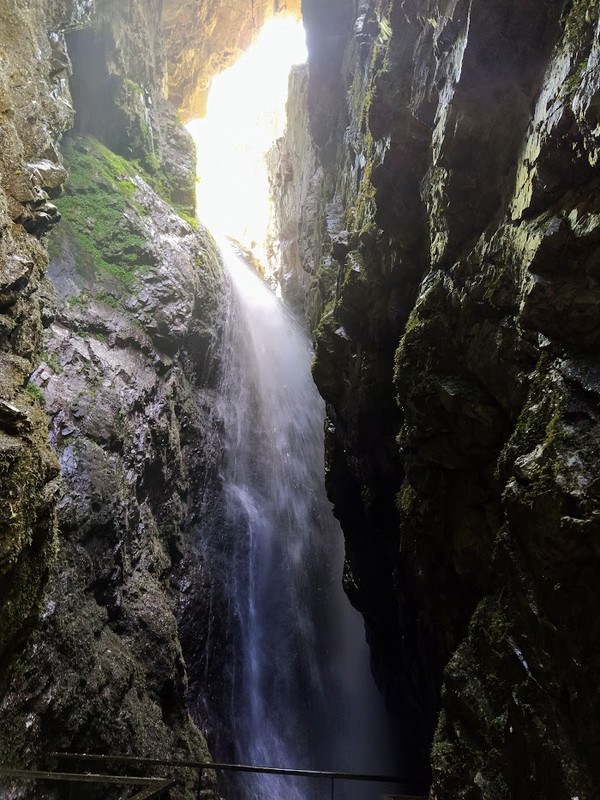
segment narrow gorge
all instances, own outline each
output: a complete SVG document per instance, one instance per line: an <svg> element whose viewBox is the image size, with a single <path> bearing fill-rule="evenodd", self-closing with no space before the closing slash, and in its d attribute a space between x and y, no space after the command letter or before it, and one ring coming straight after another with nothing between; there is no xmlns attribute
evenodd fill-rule
<svg viewBox="0 0 600 800"><path fill-rule="evenodd" d="M2 778L2 768L71 770L54 751L201 762L238 760L262 766L399 774L404 784L374 792L414 791L431 800L593 800L600 795L599 642L595 613L600 595L600 364L595 347L600 325L600 2L591 0L0 0L0 797L8 800L131 797L106 787ZM262 278L252 272L254 244L218 249L196 201L196 148L184 125L206 113L210 82L247 51L269 19L290 17L304 24L309 59L290 71L286 128L266 153L272 216ZM172 800L319 798L331 787L281 778L216 781L214 771L176 770Z"/></svg>

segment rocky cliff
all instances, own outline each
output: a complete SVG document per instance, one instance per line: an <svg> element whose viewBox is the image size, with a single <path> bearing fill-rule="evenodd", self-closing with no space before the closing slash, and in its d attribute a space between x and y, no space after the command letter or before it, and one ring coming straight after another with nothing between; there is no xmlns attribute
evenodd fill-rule
<svg viewBox="0 0 600 800"><path fill-rule="evenodd" d="M305 307L316 328L315 380L327 402L327 482L348 543L344 584L365 618L377 676L391 706L409 720L420 743L425 771L432 741L433 798L592 798L599 782L596 664L599 660L595 611L598 601L598 363L595 352L599 315L596 279L599 240L600 6L593 0L569 2L337 0L331 3L303 0L310 56L306 102L301 85L294 101L314 139L319 159L310 179L297 181L281 167L275 179L283 189L284 205L301 209L302 257L288 260L297 284L310 284ZM297 146L282 142L280 164L293 163Z"/></svg>
<svg viewBox="0 0 600 800"><path fill-rule="evenodd" d="M205 619L201 589L207 577L192 533L202 521L202 481L207 467L204 455L224 287L213 243L195 222L194 152L172 103L187 117L205 93L210 75L230 62L251 40L265 19L277 13L299 14L299 2L179 3L139 0L21 3L0 2L0 32L2 320L1 475L2 563L0 756L4 764L38 765L45 750L59 749L208 758L205 742L188 714L187 676L179 637L178 618ZM196 579L191 612L189 592L192 572Z"/></svg>
<svg viewBox="0 0 600 800"><path fill-rule="evenodd" d="M227 3L220 0L163 0L163 31L168 61L167 85L169 99L180 111L185 121L205 115L207 95L211 77L227 67L252 43L265 21L277 14L285 14L300 18L301 0L231 0Z"/></svg>
<svg viewBox="0 0 600 800"><path fill-rule="evenodd" d="M202 451L207 428L205 391L210 382L223 288L220 266L211 238L193 220L195 165L192 143L162 95L164 73L160 3L103 1L64 8L65 4L1 4L2 158L2 488L2 718L0 722L0 754L3 764L37 765L45 751L53 749L208 759L207 745L188 712L187 677L178 632L177 609L182 587L180 569L199 500L195 485L203 470ZM176 796L196 797L195 779Z"/></svg>
<svg viewBox="0 0 600 800"><path fill-rule="evenodd" d="M0 472L2 483L0 506L0 584L2 596L0 615L0 661L2 673L37 614L41 592L56 545L56 508L58 463L47 443L47 424L35 386L28 379L38 360L42 344L43 309L41 293L48 257L40 238L59 220L59 214L50 200L57 192L66 175L56 145L65 129L71 126L73 117L67 80L67 59L64 48L64 30L85 21L89 3L69 4L52 3L24 8L9 0L0 4L0 141Z"/></svg>
<svg viewBox="0 0 600 800"><path fill-rule="evenodd" d="M432 775L431 798L594 798L599 777L596 607L598 603L598 302L600 79L600 8L597 0L303 0L311 61L293 76L289 134L271 154L282 232L282 284L316 329L315 379L327 403L327 483L347 541L345 589L366 620L376 676L390 706L404 719L416 746L414 776ZM268 14L298 10L298 3L131 0L0 0L0 542L1 761L34 764L47 747L206 757L205 743L187 713L187 679L177 627L178 613L189 618L189 572L200 588L207 574L188 540L203 511L191 480L201 480L223 285L209 237L193 227L193 152L166 95L188 116L203 104L208 74L231 60Z"/></svg>
<svg viewBox="0 0 600 800"><path fill-rule="evenodd" d="M206 382L207 355L219 326L214 316L218 307L219 268L210 239L177 215L145 182L134 165L116 156L90 137L76 137L63 148L70 175L62 198L56 200L64 218L51 243L50 275L55 289L45 306L52 319L44 337L43 360L31 379L50 418L50 441L60 461L62 489L58 508L60 550L45 593L42 619L18 659L16 673L6 697L2 741L11 743L12 757L34 759L41 749L208 758L206 748L187 711L187 682L176 621L176 571L185 550L184 534L193 515L195 475L202 473L200 457L206 424L199 386Z"/></svg>

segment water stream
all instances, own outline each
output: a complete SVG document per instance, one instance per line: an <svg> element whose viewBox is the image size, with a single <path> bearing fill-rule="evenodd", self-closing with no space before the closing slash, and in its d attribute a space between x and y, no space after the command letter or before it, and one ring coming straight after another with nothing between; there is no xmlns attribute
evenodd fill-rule
<svg viewBox="0 0 600 800"><path fill-rule="evenodd" d="M342 590L343 537L325 494L323 441L324 405L313 383L310 368L312 356L308 335L263 281L222 237L221 245L227 274L228 291L221 315L223 327L219 353L220 377L205 405L211 409L212 444L208 448L203 515L198 534L200 568L195 575L182 629L198 723L204 724L215 759L221 761L283 768L395 774L399 748L371 674L362 618L351 607ZM254 46L230 69L213 80L206 118L190 126L199 152L199 215L215 234L232 235L260 254L266 231L270 203L264 153L284 130L289 67L306 59L304 32L300 23L285 18L268 22ZM227 800L317 800L329 795L331 785L284 778L245 775L221 787ZM353 797L368 798L364 785ZM344 800L343 786L337 786L335 797Z"/></svg>
<svg viewBox="0 0 600 800"><path fill-rule="evenodd" d="M310 366L312 355L307 335L260 277L240 259L230 245L221 246L229 277L230 295L225 313L221 375L214 404L219 421L218 484L222 504L220 530L205 553L206 563L219 563L218 572L229 620L224 626L233 644L227 660L226 696L221 700L222 723L233 741L233 750L213 753L218 760L232 758L240 763L289 768L393 773L396 762L390 721L370 674L368 652L361 618L349 605L342 589L343 538L325 494L323 443L324 405L312 381ZM294 800L323 796L323 786L271 776L245 776L233 791L245 800L283 797Z"/></svg>

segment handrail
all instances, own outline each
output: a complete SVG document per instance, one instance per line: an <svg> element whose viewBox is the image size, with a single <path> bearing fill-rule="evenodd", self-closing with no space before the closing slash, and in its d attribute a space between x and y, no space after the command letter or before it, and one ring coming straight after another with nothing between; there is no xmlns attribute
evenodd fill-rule
<svg viewBox="0 0 600 800"><path fill-rule="evenodd" d="M201 772L205 770L230 771L300 777L330 779L332 783L336 780L361 781L387 783L392 783L398 786L402 792L418 800L427 796L421 793L423 787L417 787L409 782L405 776L378 775L357 773L293 769L237 764L230 764L189 760L149 758L130 756L111 756L98 754L80 753L50 752L46 756L62 760L91 761L103 763L113 762L125 765L152 766L161 766L177 768L191 768Z"/></svg>
<svg viewBox="0 0 600 800"><path fill-rule="evenodd" d="M129 800L155 800L160 797L168 790L177 785L175 780L164 778L149 778L100 774L59 773L59 772L28 770L0 767L0 776L26 780L48 780L64 782L91 783L117 785L130 785L145 787L133 796Z"/></svg>

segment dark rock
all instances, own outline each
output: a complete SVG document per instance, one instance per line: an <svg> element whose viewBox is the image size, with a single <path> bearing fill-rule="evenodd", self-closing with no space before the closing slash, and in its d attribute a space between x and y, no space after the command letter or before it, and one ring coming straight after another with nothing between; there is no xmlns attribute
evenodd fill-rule
<svg viewBox="0 0 600 800"><path fill-rule="evenodd" d="M600 662L594 610L599 598L594 526L598 511L595 469L598 324L598 7L594 2L549 5L499 0L490 4L377 2L346 3L303 3L310 54L307 115L318 152L313 219L300 247L310 245L315 270L306 297L309 317L316 322L315 380L327 402L327 483L347 540L346 589L365 618L377 678L396 712L411 720L425 762L435 726L432 798L594 797L599 760L597 722L579 703L595 703L596 685L582 666ZM282 190L284 199L298 189L298 164Z"/></svg>
<svg viewBox="0 0 600 800"><path fill-rule="evenodd" d="M61 216L56 206L46 201L34 206L25 214L15 221L21 223L26 230L38 238L40 238L50 230L55 225L60 221Z"/></svg>

